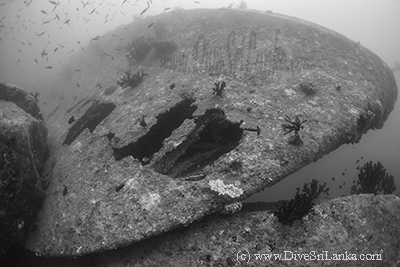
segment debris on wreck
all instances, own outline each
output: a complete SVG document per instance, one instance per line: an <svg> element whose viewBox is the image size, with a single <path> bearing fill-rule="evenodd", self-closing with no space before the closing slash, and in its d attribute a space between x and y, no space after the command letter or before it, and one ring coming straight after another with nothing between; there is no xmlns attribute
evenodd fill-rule
<svg viewBox="0 0 400 267"><path fill-rule="evenodd" d="M302 193L299 193L300 188L296 188L296 193L295 197L288 202L283 205L280 209L274 212L275 216L277 216L279 221L284 225L288 225L292 226L293 222L302 218L310 211L314 204L313 201L319 197L322 192L328 195L329 188L325 188L327 184L320 185L318 180L314 179L309 183L305 183L303 186Z"/></svg>
<svg viewBox="0 0 400 267"><path fill-rule="evenodd" d="M253 128L243 128L243 130L254 132L257 132L258 137L259 136L261 132L261 130L259 126L258 125L255 129ZM241 122L243 122L242 120Z"/></svg>
<svg viewBox="0 0 400 267"><path fill-rule="evenodd" d="M125 88L129 87L132 89L138 86L144 79L144 77L148 75L141 69L135 74L132 74L130 70L126 71L124 75L118 79L117 84L123 88Z"/></svg>

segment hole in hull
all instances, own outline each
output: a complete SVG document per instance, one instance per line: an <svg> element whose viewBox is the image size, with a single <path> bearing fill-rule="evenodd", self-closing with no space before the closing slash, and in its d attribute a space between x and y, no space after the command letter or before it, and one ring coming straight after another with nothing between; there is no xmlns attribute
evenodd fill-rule
<svg viewBox="0 0 400 267"><path fill-rule="evenodd" d="M155 170L161 173L174 177L180 177L196 173L201 172L204 167L211 164L224 154L229 152L237 146L243 135L243 129L240 128L241 122L235 123L228 121L222 109L210 109L205 112L205 114L197 118L196 122L197 126L188 136L186 142L184 142L173 151L169 152L166 156L154 165Z"/></svg>
<svg viewBox="0 0 400 267"><path fill-rule="evenodd" d="M115 109L116 105L112 103L102 103L98 101L92 103L92 104L85 113L85 114L76 121L69 130L67 135L63 143L69 145L74 141L85 128L88 128L90 131L92 133L98 124L102 121Z"/></svg>
<svg viewBox="0 0 400 267"><path fill-rule="evenodd" d="M150 163L152 156L162 148L163 142L165 139L171 135L172 131L179 127L183 123L185 119L191 119L193 114L197 107L191 104L195 101L192 99L187 99L182 101L167 111L157 116L157 123L150 128L147 134L141 137L135 142L129 144L125 147L114 149L114 157L116 160L120 160L130 155L139 160L144 165Z"/></svg>

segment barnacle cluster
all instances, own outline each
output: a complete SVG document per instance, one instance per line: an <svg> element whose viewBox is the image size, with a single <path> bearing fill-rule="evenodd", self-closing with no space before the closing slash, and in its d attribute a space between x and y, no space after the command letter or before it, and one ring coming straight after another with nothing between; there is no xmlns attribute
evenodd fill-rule
<svg viewBox="0 0 400 267"><path fill-rule="evenodd" d="M215 179L217 180L211 180L210 179L209 184L211 191L214 191L218 193L218 195L226 195L232 198L240 197L243 193L243 190L235 185L233 184L225 184L223 180L219 179Z"/></svg>
<svg viewBox="0 0 400 267"><path fill-rule="evenodd" d="M301 82L299 86L300 90L302 90L306 95L310 96L315 94L317 90L316 89L315 85L311 82Z"/></svg>
<svg viewBox="0 0 400 267"><path fill-rule="evenodd" d="M241 210L243 206L242 202L239 201L239 202L230 203L224 206L221 212L220 213L224 215L231 215Z"/></svg>
<svg viewBox="0 0 400 267"><path fill-rule="evenodd" d="M132 74L130 70L126 71L124 75L122 77L121 76L117 82L117 84L124 88L128 87L133 88L137 87L144 79L144 77L148 75L141 69L135 74L133 72Z"/></svg>
<svg viewBox="0 0 400 267"><path fill-rule="evenodd" d="M397 190L396 189L395 181L393 176L388 174L383 166L379 161L374 164L371 161L364 164L364 166L360 168L358 176L358 180L356 182L351 188L351 194L377 194L381 193L386 194L390 194Z"/></svg>
<svg viewBox="0 0 400 267"><path fill-rule="evenodd" d="M310 211L313 206L313 201L318 198L321 193L324 193L328 195L329 188L325 188L327 184L320 185L317 179L313 179L311 183L305 183L303 186L302 193L299 193L300 188L296 188L297 191L295 197L288 202L283 205L280 209L274 212L280 222L285 225L292 225L294 221L298 220L305 216Z"/></svg>

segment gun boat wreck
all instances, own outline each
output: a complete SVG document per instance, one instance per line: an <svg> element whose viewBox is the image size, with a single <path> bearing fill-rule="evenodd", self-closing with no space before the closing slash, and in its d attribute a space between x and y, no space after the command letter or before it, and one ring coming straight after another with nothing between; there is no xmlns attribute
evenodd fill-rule
<svg viewBox="0 0 400 267"><path fill-rule="evenodd" d="M75 256L117 248L187 225L205 216L222 210L224 206L241 200L283 179L287 176L344 144L357 142L367 130L381 128L393 108L397 95L397 88L392 71L377 55L342 35L310 22L278 14L236 10L209 10L197 9L166 13L132 23L124 30L120 28L106 34L91 47L93 53L82 54L82 59L72 64L86 73L84 77L76 75L69 79L62 79L47 99L49 104L43 112L48 128L48 141L50 156L43 170L47 196L27 240L26 248L39 254L49 256ZM294 131L299 142L291 142L292 136L283 134L282 128L285 118L301 118L300 125ZM143 57L135 57L135 48L131 48L128 56L118 47L129 45L141 50L145 41L149 42ZM116 39L115 35L139 40L134 42ZM71 124L67 123L71 115L78 119ZM122 73L138 73L124 78ZM124 81L124 86L115 86L118 81ZM103 56L113 52L113 59ZM146 26L155 21L151 28Z"/></svg>

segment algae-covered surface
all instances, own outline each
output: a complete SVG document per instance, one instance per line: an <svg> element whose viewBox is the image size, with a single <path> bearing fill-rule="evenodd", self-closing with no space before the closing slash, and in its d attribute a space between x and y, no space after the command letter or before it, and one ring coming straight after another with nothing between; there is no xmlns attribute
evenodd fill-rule
<svg viewBox="0 0 400 267"><path fill-rule="evenodd" d="M43 112L49 131L50 158L45 165L44 178L48 186L46 200L34 224L36 230L31 232L26 244L27 248L39 254L51 256L74 256L116 248L168 231L220 210L226 204L238 201L273 184L345 143L357 142L368 129L381 128L397 98L397 87L392 73L386 64L369 50L339 34L311 23L277 14L235 10L180 10L140 20L96 38L79 60L67 66L63 78L47 97L49 105ZM285 135L282 129L285 118L307 120L297 130ZM125 85L127 71L139 75L143 69L143 80L132 88ZM136 40L136 49L145 55L140 57L124 48ZM147 50L139 43L149 41Z"/></svg>
<svg viewBox="0 0 400 267"><path fill-rule="evenodd" d="M400 244L400 230L396 223L400 215L400 197L393 195L378 196L370 195L357 195L333 199L315 206L311 212L301 220L296 222L291 226L283 226L270 211L250 212L240 212L230 216L211 216L184 229L178 229L154 238L114 251L92 256L98 263L102 267L137 266L193 266L397 266L400 260L398 252Z"/></svg>

